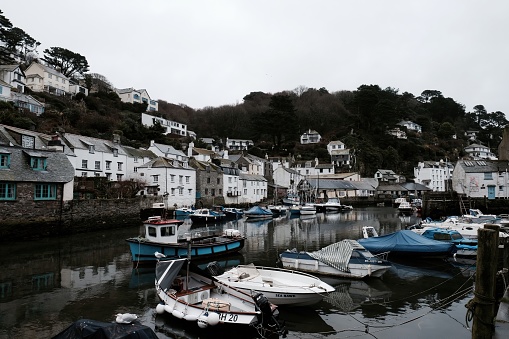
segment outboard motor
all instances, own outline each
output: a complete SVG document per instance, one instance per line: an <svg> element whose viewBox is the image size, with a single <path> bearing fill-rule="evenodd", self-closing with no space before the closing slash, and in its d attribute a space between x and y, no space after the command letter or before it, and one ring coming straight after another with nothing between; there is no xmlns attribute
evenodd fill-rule
<svg viewBox="0 0 509 339"><path fill-rule="evenodd" d="M257 307L261 313L258 317L258 321L261 326L265 332L271 332L272 334L281 335L285 338L288 331L286 330L284 325L280 325L274 316L272 310L272 306L270 302L267 297L261 293L257 293L253 295L253 299Z"/></svg>
<svg viewBox="0 0 509 339"><path fill-rule="evenodd" d="M209 273L213 276L218 276L224 273L224 269L216 262L218 261L214 261L207 264L207 269Z"/></svg>

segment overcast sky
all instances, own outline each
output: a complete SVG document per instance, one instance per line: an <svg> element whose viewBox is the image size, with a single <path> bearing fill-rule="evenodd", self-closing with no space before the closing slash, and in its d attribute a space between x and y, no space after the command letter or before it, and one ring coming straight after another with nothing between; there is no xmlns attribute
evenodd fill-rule
<svg viewBox="0 0 509 339"><path fill-rule="evenodd" d="M244 96L254 91L275 93L303 86L316 89L324 87L330 92L356 89L364 83L399 89L400 93L409 92L417 96L427 89L439 90L445 96L465 105L467 112L480 103L488 112L501 111L509 115L509 0L503 0L357 0L353 1L339 0L207 0L155 0L133 1L93 0L81 1L59 0L26 0L21 1L4 1L0 8L12 23L40 42L39 55L48 47L62 47L85 56L90 66L90 72L102 74L117 88L147 89L152 99L161 99L171 103L184 104L196 109L241 103Z"/></svg>

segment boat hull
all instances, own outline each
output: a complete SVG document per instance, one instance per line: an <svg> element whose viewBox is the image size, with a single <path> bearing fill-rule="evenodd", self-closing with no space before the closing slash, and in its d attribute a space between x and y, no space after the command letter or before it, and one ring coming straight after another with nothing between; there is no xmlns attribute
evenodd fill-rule
<svg viewBox="0 0 509 339"><path fill-rule="evenodd" d="M283 252L280 256L283 267L290 269L298 270L310 273L337 277L358 279L362 279L368 277L380 277L392 266L386 265L375 265L367 264L369 265L352 263L349 264L349 272L342 271L313 258L306 254L299 253Z"/></svg>
<svg viewBox="0 0 509 339"><path fill-rule="evenodd" d="M154 262L158 261L154 254L156 252L162 253L169 258L184 258L188 256L188 245L185 241L174 244L168 244L146 241L142 238L130 238L125 240L129 243L133 262ZM201 240L195 239L191 245L191 257L198 259L208 259L238 252L244 247L245 241L245 237L237 237L233 238L225 237L215 237L213 238L205 238Z"/></svg>

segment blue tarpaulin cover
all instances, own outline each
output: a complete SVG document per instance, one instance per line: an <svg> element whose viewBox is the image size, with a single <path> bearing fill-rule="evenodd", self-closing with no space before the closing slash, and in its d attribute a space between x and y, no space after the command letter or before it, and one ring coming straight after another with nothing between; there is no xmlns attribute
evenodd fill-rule
<svg viewBox="0 0 509 339"><path fill-rule="evenodd" d="M382 236L359 239L358 242L373 254L377 254L387 252L394 254L417 254L430 255L451 254L455 252L455 248L454 244L439 241L426 238L410 230L403 230Z"/></svg>

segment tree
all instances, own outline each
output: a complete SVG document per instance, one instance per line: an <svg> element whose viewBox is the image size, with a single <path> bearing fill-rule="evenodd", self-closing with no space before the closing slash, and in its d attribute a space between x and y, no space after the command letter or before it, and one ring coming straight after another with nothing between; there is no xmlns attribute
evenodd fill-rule
<svg viewBox="0 0 509 339"><path fill-rule="evenodd" d="M13 27L3 33L5 48L10 52L26 62L28 54L36 52L37 47L41 44L33 38L21 29L17 27Z"/></svg>
<svg viewBox="0 0 509 339"><path fill-rule="evenodd" d="M12 24L9 19L4 16L2 11L0 9L0 64L8 64L14 62L14 59L9 55L11 54L5 46L6 44L6 35L8 31L12 28Z"/></svg>
<svg viewBox="0 0 509 339"><path fill-rule="evenodd" d="M46 65L53 67L58 70L64 75L69 78L74 78L76 74L85 75L83 74L89 71L89 65L85 57L77 53L71 51L67 49L59 47L53 47L44 50L45 55L42 59L48 64Z"/></svg>

